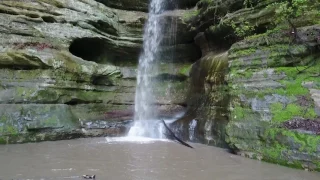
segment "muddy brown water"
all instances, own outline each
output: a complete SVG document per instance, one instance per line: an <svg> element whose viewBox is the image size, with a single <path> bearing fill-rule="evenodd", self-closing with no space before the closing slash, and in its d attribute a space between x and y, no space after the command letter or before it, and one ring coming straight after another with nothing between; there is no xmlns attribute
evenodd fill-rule
<svg viewBox="0 0 320 180"><path fill-rule="evenodd" d="M91 175L95 174L97 180L320 180L320 173L292 169L276 165L248 159L227 153L225 150L200 144L192 144L196 149L187 148L177 143L165 141L156 141L148 139L142 139L138 141L132 141L126 138L99 138L95 139L83 139L63 141L28 144L12 145L6 145L0 146L0 180L14 179L25 180L46 180L83 179L80 175L87 174Z"/></svg>

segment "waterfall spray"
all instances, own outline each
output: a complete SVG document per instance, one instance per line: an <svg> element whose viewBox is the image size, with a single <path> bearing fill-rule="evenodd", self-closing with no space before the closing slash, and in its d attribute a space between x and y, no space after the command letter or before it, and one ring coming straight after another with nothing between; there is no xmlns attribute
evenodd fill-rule
<svg viewBox="0 0 320 180"><path fill-rule="evenodd" d="M154 83L152 80L152 76L156 75L158 70L156 64L157 59L160 58L160 45L163 39L163 28L161 25L161 19L160 14L164 12L166 4L166 0L151 0L149 8L149 15L148 20L145 26L144 34L143 39L143 51L139 59L139 63L137 79L137 85L135 99L135 106L134 125L130 130L128 136L144 136L154 138L162 138L162 127L160 121L156 121L157 115L157 111L154 106L155 98L153 93Z"/></svg>

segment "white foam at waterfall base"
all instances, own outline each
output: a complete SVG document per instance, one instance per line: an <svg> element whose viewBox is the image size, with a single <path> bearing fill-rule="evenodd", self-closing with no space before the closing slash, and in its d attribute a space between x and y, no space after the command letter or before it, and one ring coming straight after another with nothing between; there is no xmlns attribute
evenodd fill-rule
<svg viewBox="0 0 320 180"><path fill-rule="evenodd" d="M135 107L134 124L128 133L128 137L143 137L156 138L160 139L163 138L163 126L160 120L157 120L156 118L158 114L154 106L152 105L155 101L153 93L153 89L155 85L151 78L153 75L157 74L157 66L155 62L159 56L160 44L163 38L163 27L161 27L160 19L158 15L162 13L165 9L166 0L151 0L149 8L149 15L147 23L146 22L143 38L143 51L139 59L139 63L137 77L137 85L135 99Z"/></svg>
<svg viewBox="0 0 320 180"><path fill-rule="evenodd" d="M129 142L141 144L148 144L161 141L162 142L169 142L169 140L165 139L156 139L147 137L137 136L128 136L124 137L106 137L106 142L103 143L112 144L117 144L123 142Z"/></svg>
<svg viewBox="0 0 320 180"><path fill-rule="evenodd" d="M156 139L160 139L164 138L163 129L164 128L161 121L157 120L137 120L133 123L135 124L130 128L130 130L128 134L129 137L147 137Z"/></svg>

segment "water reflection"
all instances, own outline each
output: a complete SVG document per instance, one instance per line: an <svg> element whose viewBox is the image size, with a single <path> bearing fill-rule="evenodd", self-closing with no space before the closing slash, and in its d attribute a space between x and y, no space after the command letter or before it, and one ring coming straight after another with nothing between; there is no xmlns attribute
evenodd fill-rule
<svg viewBox="0 0 320 180"><path fill-rule="evenodd" d="M46 142L34 144L27 144L0 146L0 179L17 179L21 180L26 179L43 180L82 179L82 174L96 175L98 180L192 180L209 180L213 179L218 180L303 180L319 180L320 174L307 172L252 160L229 154L225 150L198 144L192 144L196 149L187 148L179 144L163 140L146 138L132 139L126 137L122 138L109 138L87 139L53 142Z"/></svg>

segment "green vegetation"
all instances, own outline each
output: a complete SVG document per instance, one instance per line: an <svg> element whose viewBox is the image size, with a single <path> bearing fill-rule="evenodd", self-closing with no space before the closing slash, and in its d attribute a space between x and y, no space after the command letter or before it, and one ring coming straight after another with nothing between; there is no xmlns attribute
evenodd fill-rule
<svg viewBox="0 0 320 180"><path fill-rule="evenodd" d="M191 11L186 11L188 12L184 13L183 18L184 22L188 22L194 17L195 17L200 14L200 11L198 10L189 10Z"/></svg>
<svg viewBox="0 0 320 180"><path fill-rule="evenodd" d="M275 122L284 122L293 119L294 117L307 118L313 119L317 117L317 115L314 111L312 107L304 107L304 108L296 104L289 104L285 106L283 104L279 103L275 103L271 105L271 111L273 115L273 119L271 119Z"/></svg>
<svg viewBox="0 0 320 180"><path fill-rule="evenodd" d="M276 2L271 5L277 7L276 12L276 19L275 23L281 23L281 22L290 20L294 18L300 17L306 15L307 12L313 10L316 4L319 3L317 0L287 0L289 1Z"/></svg>
<svg viewBox="0 0 320 180"><path fill-rule="evenodd" d="M236 106L233 110L232 112L233 116L234 119L238 119L243 120L245 118L246 114L244 110L245 109L239 106Z"/></svg>
<svg viewBox="0 0 320 180"><path fill-rule="evenodd" d="M0 129L0 136L1 134L4 135L17 135L19 132L17 128L11 125L5 124L1 126Z"/></svg>
<svg viewBox="0 0 320 180"><path fill-rule="evenodd" d="M232 107L230 117L231 120L228 131L228 136L229 144L242 152L248 152L247 157L254 158L295 168L302 168L314 170L320 170L320 164L314 156L318 152L320 140L320 136L300 132L278 127L282 123L295 118L315 119L319 116L315 111L314 104L309 91L310 86L313 88L320 89L320 55L317 53L312 53L308 45L304 43L296 44L290 35L285 34L291 30L288 26L280 25L275 28L264 33L247 37L242 41L233 45L229 53L229 57L232 61L231 65L229 83L230 93L235 100L241 97L242 101L238 102L231 101ZM264 103L268 101L267 95L281 95L281 97L286 98L288 102L277 102L272 104L264 110L258 110L253 111L251 106L243 105L246 103L251 103L252 98L257 98ZM265 86L259 87L259 78L263 78L257 73L263 73L263 77L271 81L279 83L276 87ZM307 163L297 159L302 153L312 161ZM282 15L282 22L297 18L297 16ZM274 70L274 73L266 73L265 69ZM304 97L303 104L298 101L300 97ZM263 118L270 117L269 122ZM246 36L244 32L237 33ZM258 87L253 87L256 82ZM311 85L307 88L306 83ZM265 133L260 135L261 131ZM253 73L255 78L252 79Z"/></svg>
<svg viewBox="0 0 320 180"><path fill-rule="evenodd" d="M184 65L179 69L179 74L181 74L189 77L189 74L192 67L192 65L188 64Z"/></svg>
<svg viewBox="0 0 320 180"><path fill-rule="evenodd" d="M7 144L7 139L6 141L5 136L0 136L0 145L3 144Z"/></svg>
<svg viewBox="0 0 320 180"><path fill-rule="evenodd" d="M306 82L314 82L315 84L319 84L320 82L320 78L318 77L320 66L320 59L318 58L313 58L308 66L287 67L282 67L276 68L276 72L279 74L284 73L287 77L286 79L282 80L280 80L280 83L284 85L284 87L286 88L277 90L277 93L281 94L285 94L290 96L301 95L306 95L310 92L307 88L303 87L303 83Z"/></svg>
<svg viewBox="0 0 320 180"><path fill-rule="evenodd" d="M253 34L256 28L256 27L251 24L250 22L246 21L241 22L240 24L236 24L235 22L231 21L231 26L234 30L236 35L239 37L245 37L251 34Z"/></svg>
<svg viewBox="0 0 320 180"><path fill-rule="evenodd" d="M273 144L271 144L276 146L277 147L281 147L277 149L286 149L289 147L293 148L290 150L298 150L304 152L312 153L316 153L320 142L320 136L310 134L306 134L300 133L296 131L282 129L276 128L269 128L266 132L266 137L267 139L271 139L273 140Z"/></svg>

